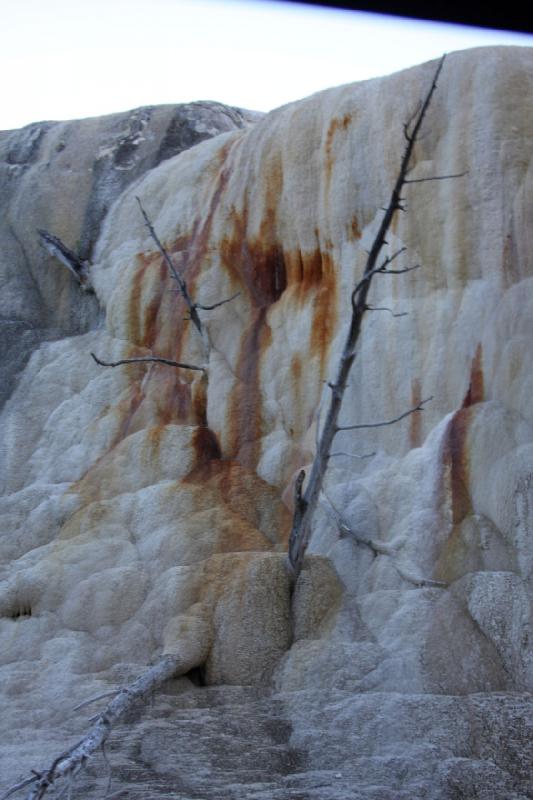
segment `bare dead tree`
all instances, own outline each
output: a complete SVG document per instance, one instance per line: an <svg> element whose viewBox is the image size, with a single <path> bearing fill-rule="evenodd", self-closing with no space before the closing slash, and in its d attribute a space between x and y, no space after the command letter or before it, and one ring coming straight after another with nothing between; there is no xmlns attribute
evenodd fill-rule
<svg viewBox="0 0 533 800"><path fill-rule="evenodd" d="M162 243L139 197L135 196L146 226L169 271L170 278L178 285L177 291L183 298L189 315L186 319L192 322L202 341L204 358L206 365L209 359L210 345L208 332L198 312L200 310L211 311L235 299L241 292L237 292L228 298L209 304L203 304L193 300L186 281L181 272L172 259L168 251ZM91 352L92 357L97 364L107 367L115 367L125 364L154 362L185 369L207 372L206 366L193 365L176 361L159 356L137 356L113 362L107 362L99 358Z"/></svg>
<svg viewBox="0 0 533 800"><path fill-rule="evenodd" d="M374 276L403 274L419 268L420 264L397 269L390 268L390 264L403 254L405 247L382 259L382 252L387 244L387 238L395 213L406 210L402 191L407 184L461 177L464 173L416 179L408 179L412 166L413 153L427 112L434 94L444 62L444 55L439 62L424 99L402 128L406 142L388 205L383 209L384 215L368 254L362 278L351 293L351 317L334 380L327 385L331 391L324 424L317 441L317 449L305 490L303 486L305 475L303 470L299 473L295 489L293 520L288 549L288 567L294 581L298 579L312 532L311 526L322 489L329 460L335 454L331 452L334 439L338 432L365 428L374 428L393 424L410 415L421 411L430 398L425 399L409 410L388 421L349 425L339 425L338 421L350 372L356 356L356 346L360 336L362 323L367 311L375 310L367 304L367 297Z"/></svg>

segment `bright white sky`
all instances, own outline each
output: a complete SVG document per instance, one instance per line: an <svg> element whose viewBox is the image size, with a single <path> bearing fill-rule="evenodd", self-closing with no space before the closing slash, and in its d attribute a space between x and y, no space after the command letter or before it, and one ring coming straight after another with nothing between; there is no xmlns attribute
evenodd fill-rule
<svg viewBox="0 0 533 800"><path fill-rule="evenodd" d="M0 72L2 79L0 130L19 127L33 121L87 117L148 105L207 99L264 111L331 86L386 74L457 49L492 44L515 44L533 46L533 36L414 21L361 13L271 2L240 0L0 0L1 18L0 47Z"/></svg>

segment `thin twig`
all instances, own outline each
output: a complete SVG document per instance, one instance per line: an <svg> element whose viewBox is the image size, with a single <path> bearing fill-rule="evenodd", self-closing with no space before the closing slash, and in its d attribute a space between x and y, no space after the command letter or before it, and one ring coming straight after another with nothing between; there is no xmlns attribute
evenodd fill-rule
<svg viewBox="0 0 533 800"><path fill-rule="evenodd" d="M90 354L96 363L102 366L109 367L115 367L120 365L136 363L147 363L154 362L186 369L206 372L206 368L182 362L175 361L161 357L151 356L135 357L123 359L115 362L106 362L98 358L92 351Z"/></svg>
<svg viewBox="0 0 533 800"><path fill-rule="evenodd" d="M417 264L412 266L401 269L390 270L386 269L381 269L378 271L382 274L390 274L397 275L406 273L420 268L421 264Z"/></svg>
<svg viewBox="0 0 533 800"><path fill-rule="evenodd" d="M109 691L87 700L82 702L73 708L73 712L79 710L93 703L111 696L117 694L117 690L112 690L114 691Z"/></svg>
<svg viewBox="0 0 533 800"><path fill-rule="evenodd" d="M206 305L199 303L194 304L196 308L207 311L213 310L220 306L230 302L238 296L240 295L240 290L230 297L218 302L211 305Z"/></svg>
<svg viewBox="0 0 533 800"><path fill-rule="evenodd" d="M427 182L434 181L445 180L455 178L459 178L464 176L468 174L468 170L463 172L455 174L444 175L440 176L434 176L416 179L406 179L405 182L407 184L414 184Z"/></svg>
<svg viewBox="0 0 533 800"><path fill-rule="evenodd" d="M332 458L336 457L343 456L355 459L362 460L367 459L376 455L376 450L370 453L364 454L355 454L347 452L341 451L336 451L338 452L330 453L329 457Z"/></svg>
<svg viewBox="0 0 533 800"><path fill-rule="evenodd" d="M382 270L389 264L398 257L404 252L408 249L404 246L395 252L390 256L386 257L381 265L378 269L378 272Z"/></svg>
<svg viewBox="0 0 533 800"><path fill-rule="evenodd" d="M393 310L387 307L375 307L366 305L366 311L385 311L390 313L393 317L397 318L407 316L409 312L393 312Z"/></svg>
<svg viewBox="0 0 533 800"><path fill-rule="evenodd" d="M409 582L418 587L425 588L447 588L449 584L437 580L421 578L409 573L393 561L393 565L401 578Z"/></svg>
<svg viewBox="0 0 533 800"><path fill-rule="evenodd" d="M346 431L359 429L374 428L388 426L396 423L410 415L416 412L423 411L423 406L434 398L432 396L421 401L415 406L395 418L390 420L373 423L358 424L347 426L337 426L336 431Z"/></svg>

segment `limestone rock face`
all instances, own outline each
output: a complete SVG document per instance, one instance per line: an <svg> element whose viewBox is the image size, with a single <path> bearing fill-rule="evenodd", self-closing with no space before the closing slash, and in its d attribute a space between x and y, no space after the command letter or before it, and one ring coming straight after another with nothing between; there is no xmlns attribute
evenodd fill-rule
<svg viewBox="0 0 533 800"><path fill-rule="evenodd" d="M332 89L274 111L251 127L234 111L227 131L171 158L170 110L151 110L151 121L165 114L148 154L142 117L116 117L131 133L109 141L109 120L80 121L72 130L81 163L112 162L132 176L83 190L59 176L52 184L21 168L16 220L27 231L36 205L50 208L47 226L91 260L95 298L83 298L58 267L41 265L39 282L26 291L14 247L6 255L6 279L25 315L34 307L61 334L34 350L0 417L4 455L0 647L6 785L61 750L84 729L65 709L138 674L161 653L192 649L201 638L209 655L197 672L170 685L131 744L119 737L115 745L118 787L140 796L287 798L488 798L521 800L531 795L531 693L533 689L533 439L532 374L533 268L528 226L533 210L532 125L533 51L523 48L488 48L449 55L417 151L413 179L466 171L462 178L409 185L406 192L408 212L397 219L388 242L391 254L405 246L405 262L421 269L376 280L369 303L407 316L380 311L368 314L343 411L344 424L389 420L430 395L426 410L392 426L338 435L306 565L291 602L284 562L295 475L313 459L320 407L340 351L350 308L350 297L395 178L403 145L402 125L427 89L436 65L427 64L390 77ZM210 343L208 356L139 213L138 195L198 302L209 306L238 293L231 302L202 313ZM148 363L105 370L90 359L90 351L107 361L152 354L206 367L205 373ZM39 136L27 130L16 151L25 165L41 140L61 159L67 150L66 134L52 127ZM96 761L83 783L86 796L106 783ZM34 247L19 230L19 249Z"/></svg>
<svg viewBox="0 0 533 800"><path fill-rule="evenodd" d="M258 118L258 114L212 102L200 102L181 105L140 108L129 112L75 122L39 122L18 130L0 132L0 272L3 290L0 302L0 331L4 345L0 377L0 403L4 402L13 388L13 377L24 365L31 351L43 341L84 332L93 327L98 318L98 304L92 296L83 296L60 264L52 259L38 244L37 229L44 228L57 236L82 259L90 260L103 220L111 206L124 189L157 164L202 141L223 132L241 128Z"/></svg>

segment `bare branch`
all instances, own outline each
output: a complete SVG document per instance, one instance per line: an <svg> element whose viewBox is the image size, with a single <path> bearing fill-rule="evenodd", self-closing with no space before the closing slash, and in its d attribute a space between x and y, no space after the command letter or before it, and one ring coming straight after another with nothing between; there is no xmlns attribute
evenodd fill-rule
<svg viewBox="0 0 533 800"><path fill-rule="evenodd" d="M218 302L211 305L206 305L199 303L195 303L196 308L207 311L213 310L220 306L230 302L238 296L240 295L240 291L234 294L230 297Z"/></svg>
<svg viewBox="0 0 533 800"><path fill-rule="evenodd" d="M370 453L364 454L355 454L347 452L341 451L337 451L339 452L330 453L329 458L340 457L338 456L343 456L355 459L362 460L372 457L376 455L376 450Z"/></svg>
<svg viewBox="0 0 533 800"><path fill-rule="evenodd" d="M383 270L383 269L400 255L408 249L404 246L395 252L391 256L387 256L381 265L378 269L378 272Z"/></svg>
<svg viewBox="0 0 533 800"><path fill-rule="evenodd" d="M423 411L423 406L434 398L432 396L421 401L415 406L395 418L390 420L373 423L358 424L347 426L337 426L336 431L346 431L360 429L375 428L388 426L396 423L410 415L416 412Z"/></svg>
<svg viewBox="0 0 533 800"><path fill-rule="evenodd" d="M127 358L114 362L106 362L98 358L92 351L90 354L96 363L101 366L110 367L114 367L126 364L139 363L147 363L154 362L191 370L206 372L205 367L201 367L196 365L192 365L187 363L174 361L173 360L155 356L148 356Z"/></svg>
<svg viewBox="0 0 533 800"><path fill-rule="evenodd" d="M323 487L322 494L327 501L327 505L322 502L322 507L327 511L334 520L338 528L341 537L349 536L353 538L357 543L365 546L372 550L375 556L380 555L392 555L396 549L385 543L376 541L355 532L347 523Z"/></svg>
<svg viewBox="0 0 533 800"><path fill-rule="evenodd" d="M391 308L385 307L373 307L367 305L366 308L367 311L384 311L389 312L392 316L397 318L400 317L407 316L409 312L393 312Z"/></svg>
<svg viewBox="0 0 533 800"><path fill-rule="evenodd" d="M463 177L468 174L468 170L460 173L438 176L434 176L416 179L409 179L405 180L405 184L413 184L429 182L434 181L444 180Z"/></svg>
<svg viewBox="0 0 533 800"><path fill-rule="evenodd" d="M412 266L400 269L391 270L385 269L381 269L377 271L383 274L390 274L397 275L406 273L420 268L421 264L417 264Z"/></svg>
<svg viewBox="0 0 533 800"><path fill-rule="evenodd" d="M82 702L73 708L73 712L79 710L98 701L117 694L119 690L111 690L113 691L106 692L97 696Z"/></svg>
<svg viewBox="0 0 533 800"><path fill-rule="evenodd" d="M425 579L417 576L409 572L393 561L393 564L400 577L418 587L423 588L447 588L449 584L439 581L431 579Z"/></svg>

